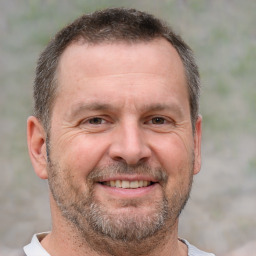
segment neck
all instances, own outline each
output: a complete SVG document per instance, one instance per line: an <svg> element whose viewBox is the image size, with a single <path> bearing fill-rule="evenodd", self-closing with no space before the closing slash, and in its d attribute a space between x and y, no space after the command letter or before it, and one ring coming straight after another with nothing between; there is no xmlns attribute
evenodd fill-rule
<svg viewBox="0 0 256 256"><path fill-rule="evenodd" d="M166 226L165 230L162 230L158 232L153 236L138 242L115 241L108 237L99 234L95 232L88 227L87 231L83 233L61 215L53 199L51 199L52 216L53 224L52 232L41 241L42 245L48 252L51 256L82 256L86 255L91 256L106 256L115 255L132 256L139 255L156 256L154 255L163 256L183 256L187 255L187 246L178 240L178 221L171 227Z"/></svg>

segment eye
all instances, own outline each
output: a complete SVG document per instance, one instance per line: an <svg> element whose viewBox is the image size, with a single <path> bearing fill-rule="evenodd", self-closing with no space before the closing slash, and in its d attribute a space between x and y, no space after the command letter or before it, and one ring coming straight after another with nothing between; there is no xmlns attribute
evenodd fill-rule
<svg viewBox="0 0 256 256"><path fill-rule="evenodd" d="M88 133L98 133L106 131L112 128L114 123L113 120L110 116L104 115L96 116L96 115L94 116L89 116L86 118L80 121L79 125L78 127L82 130Z"/></svg>
<svg viewBox="0 0 256 256"><path fill-rule="evenodd" d="M98 125L104 123L104 120L101 118L99 117L95 117L90 119L89 118L88 123L95 125Z"/></svg>
<svg viewBox="0 0 256 256"><path fill-rule="evenodd" d="M151 124L159 125L167 123L166 122L165 118L161 117L155 117L153 118L152 118L151 122L153 123Z"/></svg>

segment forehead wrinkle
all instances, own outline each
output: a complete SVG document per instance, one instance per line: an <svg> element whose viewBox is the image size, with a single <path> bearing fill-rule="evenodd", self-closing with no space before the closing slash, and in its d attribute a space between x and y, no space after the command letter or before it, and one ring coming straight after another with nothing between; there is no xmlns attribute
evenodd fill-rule
<svg viewBox="0 0 256 256"><path fill-rule="evenodd" d="M168 111L173 111L181 115L183 114L182 108L178 105L174 103L167 103L169 104L163 103L155 103L151 104L144 104L141 109L142 112L154 112L167 110Z"/></svg>

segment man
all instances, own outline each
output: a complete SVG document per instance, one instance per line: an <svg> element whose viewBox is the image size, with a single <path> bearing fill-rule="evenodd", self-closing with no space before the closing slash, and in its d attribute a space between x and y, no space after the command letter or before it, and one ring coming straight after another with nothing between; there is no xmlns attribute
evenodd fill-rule
<svg viewBox="0 0 256 256"><path fill-rule="evenodd" d="M24 248L26 255L30 256L131 255L166 255L170 256L199 255L212 255L199 250L184 240L178 238L178 218L189 197L193 176L200 171L201 118L198 114L199 82L199 74L190 48L167 26L153 16L135 10L117 9L108 9L88 15L84 15L58 33L41 55L38 63L34 87L35 115L28 118L28 147L32 163L38 176L43 179L48 179L50 191L50 199L52 218L52 232L34 235L31 243Z"/></svg>

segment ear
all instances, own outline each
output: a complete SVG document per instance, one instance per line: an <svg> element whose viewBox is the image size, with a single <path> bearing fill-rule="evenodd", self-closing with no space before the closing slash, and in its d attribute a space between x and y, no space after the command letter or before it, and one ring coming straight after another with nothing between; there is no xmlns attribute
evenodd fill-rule
<svg viewBox="0 0 256 256"><path fill-rule="evenodd" d="M47 169L47 163L46 142L46 134L42 125L39 120L35 117L34 116L30 116L27 121L27 137L28 149L31 161L35 171L38 176L42 179L46 179L48 178Z"/></svg>
<svg viewBox="0 0 256 256"><path fill-rule="evenodd" d="M194 170L194 174L200 173L199 172L201 168L201 146L202 128L202 117L203 116L199 115L196 122L195 126L194 139L194 149L195 155Z"/></svg>

